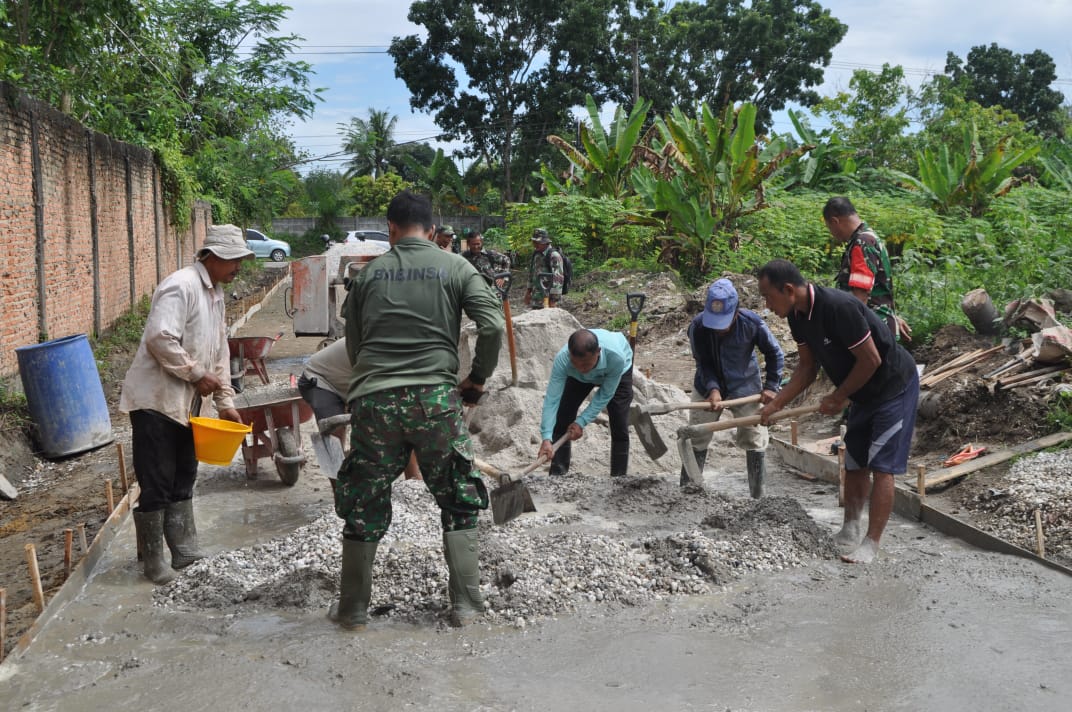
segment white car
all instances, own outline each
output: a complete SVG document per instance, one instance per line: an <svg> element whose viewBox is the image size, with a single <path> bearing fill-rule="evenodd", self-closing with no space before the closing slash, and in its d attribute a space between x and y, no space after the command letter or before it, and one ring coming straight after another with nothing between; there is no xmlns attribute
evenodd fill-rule
<svg viewBox="0 0 1072 712"><path fill-rule="evenodd" d="M349 243L372 241L376 241L389 242L389 235L385 232L377 230L354 230L347 232L344 242Z"/></svg>

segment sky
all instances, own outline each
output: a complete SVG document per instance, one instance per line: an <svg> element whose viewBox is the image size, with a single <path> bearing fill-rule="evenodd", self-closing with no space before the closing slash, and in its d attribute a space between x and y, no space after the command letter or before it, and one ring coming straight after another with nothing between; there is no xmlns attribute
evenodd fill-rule
<svg viewBox="0 0 1072 712"><path fill-rule="evenodd" d="M828 96L847 88L854 68L878 71L883 63L903 66L908 81L915 86L930 74L943 71L948 50L963 58L972 46L994 43L1021 55L1041 48L1055 60L1058 80L1052 87L1072 98L1072 0L818 0L849 28L835 50L819 94ZM298 148L315 158L301 168L343 169L346 157L335 155L341 151L340 125L347 125L352 116L367 119L370 107L397 115L396 142L424 141L449 151L449 146L434 141L439 131L430 115L413 112L405 84L394 76L394 62L385 51L393 38L423 32L407 20L409 3L398 0L282 0L293 8L279 31L304 37L297 57L314 65L313 86L324 88L323 99L309 120L293 125L291 133ZM785 113L775 115L774 131L792 130Z"/></svg>

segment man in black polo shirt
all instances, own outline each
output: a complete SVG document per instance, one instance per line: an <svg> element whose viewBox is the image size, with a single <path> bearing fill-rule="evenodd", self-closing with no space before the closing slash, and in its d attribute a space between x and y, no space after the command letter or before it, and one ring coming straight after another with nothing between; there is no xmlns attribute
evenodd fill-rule
<svg viewBox="0 0 1072 712"><path fill-rule="evenodd" d="M772 260L759 270L759 289L769 309L787 320L798 347L799 363L787 385L761 410L762 424L815 381L820 365L837 388L822 399L819 412L828 415L839 414L850 401L846 437L844 524L834 539L847 563L870 563L879 551L879 543L893 506L894 475L906 473L919 393L918 371L910 354L897 343L883 321L851 294L806 283L796 266L785 260ZM862 539L862 512L870 491L868 526Z"/></svg>

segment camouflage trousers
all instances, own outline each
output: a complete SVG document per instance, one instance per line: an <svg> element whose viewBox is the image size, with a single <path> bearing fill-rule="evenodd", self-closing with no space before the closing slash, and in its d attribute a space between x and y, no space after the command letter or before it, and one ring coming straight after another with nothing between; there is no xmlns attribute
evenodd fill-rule
<svg viewBox="0 0 1072 712"><path fill-rule="evenodd" d="M387 533L392 517L391 491L393 482L403 471L411 453L416 452L425 484L441 510L441 521L444 532L476 528L480 511L489 507L488 491L473 465L474 455L472 442L463 424L461 398L456 387L446 384L430 386L409 386L377 392L351 402L351 450L339 471L334 490L335 511L345 521L343 536L349 539L376 543Z"/></svg>

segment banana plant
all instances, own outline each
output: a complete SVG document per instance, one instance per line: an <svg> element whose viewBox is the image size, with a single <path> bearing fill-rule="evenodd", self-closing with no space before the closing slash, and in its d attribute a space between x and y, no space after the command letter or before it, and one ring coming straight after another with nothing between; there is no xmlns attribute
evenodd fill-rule
<svg viewBox="0 0 1072 712"><path fill-rule="evenodd" d="M1035 157L1042 147L1037 144L1007 156L1007 145L1011 137L1003 137L992 150L984 152L979 143L976 125L972 123L964 128L961 151L952 152L944 143L937 151L925 150L917 153L918 178L896 171L890 172L905 185L920 192L938 212L945 213L956 207L966 207L972 216L981 216L993 198L1006 194L1023 180L1013 175L1016 168Z"/></svg>
<svg viewBox="0 0 1072 712"><path fill-rule="evenodd" d="M1066 191L1072 191L1072 144L1062 139L1050 139L1038 159L1046 171L1043 178L1047 185L1058 187Z"/></svg>
<svg viewBox="0 0 1072 712"><path fill-rule="evenodd" d="M620 199L633 192L628 182L630 173L639 160L637 150L641 143L641 135L651 107L651 101L641 99L634 105L627 116L620 106L616 109L608 130L604 128L595 102L591 95L586 95L586 105L590 122L579 126L580 149L558 135L549 136L547 140L553 145L570 161L572 168L571 176L562 182L545 167L541 168L541 176L549 192L569 192L573 186L588 197L604 197Z"/></svg>
<svg viewBox="0 0 1072 712"><path fill-rule="evenodd" d="M852 181L858 167L854 157L855 149L843 143L838 135L828 130L820 132L815 131L805 117L789 108L787 114L796 132L796 138L787 138L787 143L792 146L800 146L804 152L798 161L791 162L787 168L783 188L788 190L798 186L804 188L819 188L828 187L836 181Z"/></svg>
<svg viewBox="0 0 1072 712"><path fill-rule="evenodd" d="M646 161L632 171L631 180L634 188L643 201L645 210L629 216L629 221L644 224L661 223L666 233L663 257L677 263L691 263L701 274L706 270L708 250L719 236L727 234L736 241L735 225L738 218L766 207L765 183L791 159L799 156L806 150L803 146L789 147L784 138L762 139L755 134L756 105L744 103L736 111L729 106L717 117L704 102L696 118L691 118L675 107L668 118L656 120L658 135L649 152L641 151Z"/></svg>

